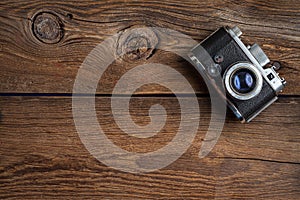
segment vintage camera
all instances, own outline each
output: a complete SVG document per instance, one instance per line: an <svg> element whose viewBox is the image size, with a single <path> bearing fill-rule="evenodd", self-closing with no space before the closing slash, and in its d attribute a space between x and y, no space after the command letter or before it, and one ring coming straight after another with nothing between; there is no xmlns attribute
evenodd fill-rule
<svg viewBox="0 0 300 200"><path fill-rule="evenodd" d="M278 62L276 65L272 65L269 59L260 47L256 44L246 47L239 37L243 34L238 27L231 28L227 27L222 27L211 35L201 43L192 49L189 56L194 65L201 75L208 79L217 91L219 91L222 86L226 94L222 95L227 100L227 104L241 122L249 122L270 105L277 100L277 95L284 88L286 81L280 77L276 71L279 67ZM217 84L217 79L221 79L222 84Z"/></svg>

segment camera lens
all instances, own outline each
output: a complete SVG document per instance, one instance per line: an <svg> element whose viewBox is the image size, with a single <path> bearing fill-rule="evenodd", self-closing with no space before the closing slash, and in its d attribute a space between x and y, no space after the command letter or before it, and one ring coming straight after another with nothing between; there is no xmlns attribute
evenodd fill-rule
<svg viewBox="0 0 300 200"><path fill-rule="evenodd" d="M259 69L254 66L253 64L246 62L239 62L230 67L225 71L223 81L224 79L224 84L228 93L233 97L240 100L248 100L258 95L260 92L262 88L263 84L263 78Z"/></svg>
<svg viewBox="0 0 300 200"><path fill-rule="evenodd" d="M233 73L233 74L231 78L231 85L236 92L243 94L249 93L250 92L255 88L256 84L256 77L254 73L248 69L244 68L242 68Z"/></svg>

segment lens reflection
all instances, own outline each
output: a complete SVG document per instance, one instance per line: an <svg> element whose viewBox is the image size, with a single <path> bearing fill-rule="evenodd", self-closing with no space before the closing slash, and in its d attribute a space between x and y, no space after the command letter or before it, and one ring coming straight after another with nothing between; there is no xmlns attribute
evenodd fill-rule
<svg viewBox="0 0 300 200"><path fill-rule="evenodd" d="M251 92L255 87L256 83L255 74L254 76L253 72L247 69L240 69L233 74L232 79L232 84L233 88L236 92L244 94L247 93Z"/></svg>

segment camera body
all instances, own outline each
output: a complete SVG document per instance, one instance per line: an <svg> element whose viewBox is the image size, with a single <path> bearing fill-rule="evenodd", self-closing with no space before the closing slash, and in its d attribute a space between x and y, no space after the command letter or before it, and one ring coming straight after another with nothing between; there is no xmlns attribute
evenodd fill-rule
<svg viewBox="0 0 300 200"><path fill-rule="evenodd" d="M222 96L226 98L227 104L241 122L249 122L270 105L277 100L277 95L284 87L286 83L284 79L280 78L278 74L275 70L276 66L266 67L271 64L269 59L260 47L256 44L249 46L245 46L243 42L239 39L242 33L238 27L231 28L227 27L222 27L215 32L198 45L191 50L190 59L195 65L197 70L204 76L209 79L214 88L219 91L220 85L216 84L217 80L216 79L221 77L223 87L226 93Z"/></svg>

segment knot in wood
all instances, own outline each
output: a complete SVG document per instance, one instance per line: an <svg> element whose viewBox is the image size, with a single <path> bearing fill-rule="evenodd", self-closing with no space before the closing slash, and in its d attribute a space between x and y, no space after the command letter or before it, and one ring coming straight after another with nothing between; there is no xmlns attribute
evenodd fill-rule
<svg viewBox="0 0 300 200"><path fill-rule="evenodd" d="M126 30L120 34L117 46L117 55L121 57L123 60L127 60L128 61L146 59L152 56L153 52L156 47L158 43L158 39L157 36L154 31L150 28L134 28Z"/></svg>
<svg viewBox="0 0 300 200"><path fill-rule="evenodd" d="M34 35L37 39L44 43L50 44L54 44L59 42L62 39L63 35L63 29L62 24L59 18L55 15L50 13L43 12L36 15L33 21L33 27L32 27Z"/></svg>

